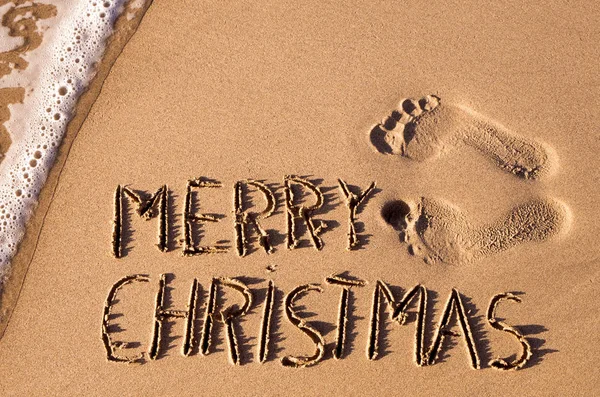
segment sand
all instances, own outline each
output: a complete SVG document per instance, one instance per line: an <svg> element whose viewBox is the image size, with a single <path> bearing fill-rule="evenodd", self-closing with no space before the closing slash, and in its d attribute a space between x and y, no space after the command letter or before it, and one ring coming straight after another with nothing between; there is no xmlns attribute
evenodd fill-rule
<svg viewBox="0 0 600 397"><path fill-rule="evenodd" d="M598 269L598 138L598 11L593 4L521 3L500 2L486 5L440 2L405 4L394 2L275 2L241 3L155 0L140 20L134 19L118 28L96 80L80 104L13 265L14 273L3 295L6 327L0 343L0 391L2 395L190 395L194 394L295 395L592 395L597 388ZM144 200L159 192L144 221L136 211L136 193ZM235 232L254 219L261 227L246 226L247 247ZM356 241L349 238L351 213L355 219ZM499 359L522 368L505 372ZM418 316L419 297L424 297L425 316ZM419 98L439 98L435 107ZM296 234L287 233L293 218ZM243 210L263 214L248 218ZM494 296L498 305L487 313ZM402 297L415 299L403 307Z"/></svg>

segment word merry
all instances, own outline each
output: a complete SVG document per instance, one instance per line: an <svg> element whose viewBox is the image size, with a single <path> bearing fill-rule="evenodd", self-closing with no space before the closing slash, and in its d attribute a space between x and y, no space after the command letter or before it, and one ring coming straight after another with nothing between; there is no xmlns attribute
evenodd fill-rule
<svg viewBox="0 0 600 397"><path fill-rule="evenodd" d="M255 180L244 180L235 183L233 193L234 229L237 254L242 257L247 255L249 243L248 235L253 231L258 235L258 243L268 255L274 251L269 233L261 226L260 221L273 215L277 206L276 196L271 188L262 182ZM321 250L324 244L320 235L325 225L322 221L313 220L313 213L322 208L325 202L325 197L320 188L308 180L294 175L284 176L284 191L286 214L286 248L291 249L297 248L299 241L298 221L303 222L309 235L311 243L315 249ZM158 249L166 253L169 245L168 218L169 189L166 184L160 187L152 196L146 197L130 188L118 185L114 197L114 211L112 241L112 253L117 258L123 257L124 211L124 204L127 198L135 204L138 215L147 220L158 218ZM193 192L202 189L213 189L223 187L220 182L201 177L187 182L183 209L183 245L182 254L188 256L228 252L228 248L222 245L200 246L198 239L194 238L193 225L220 222L223 214L194 213ZM348 240L347 249L351 250L360 246L356 227L357 211L375 189L375 181L364 191L353 193L345 181L338 179L339 187L348 209ZM245 207L249 186L256 190L264 197L265 207L261 212L251 212ZM314 197L315 203L309 206L298 203L297 196L308 194Z"/></svg>
<svg viewBox="0 0 600 397"><path fill-rule="evenodd" d="M217 321L224 325L228 350L229 359L232 364L240 364L240 348L237 333L240 318L247 314L253 303L253 292L246 284L235 278L213 278L209 287L207 300L205 305L202 329L198 332L196 328L201 286L197 279L193 279L187 307L181 311L165 307L165 294L168 282L165 273L160 276L155 302L154 321L150 346L146 351L135 357L119 355L117 351L132 347L132 343L113 341L110 334L111 311L117 300L118 292L127 285L134 283L145 283L150 281L149 276L139 274L124 277L115 283L109 291L104 308L101 333L108 361L129 363L145 361L145 355L151 360L157 360L163 343L164 324L171 319L185 319L185 325L182 355L189 356L196 347L203 356L211 352L214 325ZM417 366L434 365L438 359L445 337L463 337L471 367L476 370L481 367L476 345L469 321L469 312L465 309L461 295L457 289L451 290L429 348L425 346L427 301L428 293L426 287L420 284L411 289L401 297L395 296L387 283L377 280L373 292L366 350L367 358L373 360L378 357L381 309L382 303L386 304L390 318L400 325L406 324L408 316L408 306L415 302L417 308L414 359ZM321 332L303 319L297 311L296 302L303 295L313 292L323 292L323 287L318 284L303 284L291 290L283 300L286 320L314 343L314 353L298 356L288 355L281 358L281 365L291 367L307 367L315 365L324 359L325 351L325 341ZM489 361L491 367L503 370L515 370L523 367L532 356L531 346L525 337L515 328L495 318L496 309L500 302L507 300L520 303L521 299L512 293L502 293L492 298L487 311L487 321L492 328L513 335L521 346L521 354L511 362L499 358ZM333 357L340 360L344 357L352 288L364 288L368 283L344 274L328 276L324 283L341 288L341 292ZM266 296L264 300L261 323L258 333L257 362L264 363L269 355L270 337L273 332L271 321L273 317L276 287L273 281L269 280ZM219 307L218 292L225 289L237 292L242 296L244 303L240 306ZM456 333L450 330L454 315L462 332Z"/></svg>

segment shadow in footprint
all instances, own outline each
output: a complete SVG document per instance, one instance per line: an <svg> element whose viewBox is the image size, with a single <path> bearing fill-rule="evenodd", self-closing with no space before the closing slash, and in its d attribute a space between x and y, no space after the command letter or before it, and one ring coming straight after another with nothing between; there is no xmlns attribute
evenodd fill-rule
<svg viewBox="0 0 600 397"><path fill-rule="evenodd" d="M422 257L426 263L442 262L450 264L460 264L472 262L528 242L541 242L562 234L568 229L571 220L570 211L564 203L551 198L539 198L516 206L492 223L476 226L471 223L460 209L441 199L423 197L415 205L398 199L384 204L381 214L384 220L399 232L400 241L408 243L408 253Z"/></svg>

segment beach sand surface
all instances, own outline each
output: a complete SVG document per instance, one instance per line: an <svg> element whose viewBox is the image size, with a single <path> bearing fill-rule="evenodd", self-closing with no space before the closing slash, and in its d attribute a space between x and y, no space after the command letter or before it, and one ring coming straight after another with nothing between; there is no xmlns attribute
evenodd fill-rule
<svg viewBox="0 0 600 397"><path fill-rule="evenodd" d="M95 86L97 98L78 132L68 139L16 261L16 272L26 273L15 307L0 343L0 395L413 395L591 395L598 387L596 355L600 353L598 290L600 188L599 83L597 69L600 10L591 3L500 1L483 5L433 0L422 4L387 1L309 2L273 1L247 2L155 0L112 66ZM442 106L462 105L524 139L542 142L554 151L552 174L526 179L499 168L488 156L468 145L448 148L439 158L421 161L380 153L371 144L369 132L405 99L428 95L440 97ZM395 230L382 218L382 207L396 199L417 203L422 196L453 204L474 227L496 224L515 208L531 201L560 202L565 213L560 232L542 241L526 242L462 263L426 262L418 255L411 255ZM378 356L374 361L367 358L372 300L378 279L387 283L398 297L419 283L429 290L425 338L428 346L453 288L457 288L465 305L482 368L473 370L461 328L451 327L462 336L448 336L436 365L420 367L414 363L416 314L404 325L394 324L382 305ZM110 289L121 277L148 274L149 283L132 283L121 290L111 318L112 340L134 343L117 353L132 357L149 349L154 323L155 299L162 273L168 282L166 306L185 311L194 278L200 283L195 345L190 356L181 355L186 321L182 318L165 321L158 359L136 364L108 362L102 338L103 308ZM237 325L240 365L231 365L224 325L216 321L208 356L201 354L199 345L211 280L216 277L237 278L253 290L254 303ZM275 252L267 255L252 234L250 254L237 256L233 209L235 182L248 179L261 180L274 190L278 203L274 214L259 222L271 234ZM322 250L316 250L305 232L297 249L287 250L284 179L288 174L306 178L321 189L326 201L312 216L325 222ZM151 194L165 184L170 191L168 252L157 250L157 218L146 222L137 215L131 202L125 201L127 229L121 258L114 258L112 243L115 189L120 185ZM284 296L297 286L317 282L324 290L309 292L297 302L297 310L325 337L325 358L310 368L285 368L279 360L286 355L313 355L315 344L286 318ZM194 189L194 212L220 214L219 221L194 226L197 244L227 246L228 252L183 257L183 215L187 181L201 177L219 181L223 187ZM485 317L492 296L506 292L518 294L522 303L501 302L496 315L522 332L533 348L533 358L519 371L498 371L488 364L497 357L515 359L522 349L514 336L491 328ZM333 359L341 286L328 284L325 277L343 272L368 282L353 288L344 357ZM348 211L337 178L363 190L376 181L376 188L358 212L360 248L348 252ZM258 363L259 334L269 279L276 288L269 352L265 363ZM222 287L218 305L243 304L240 293ZM264 209L263 197L250 188L254 212Z"/></svg>

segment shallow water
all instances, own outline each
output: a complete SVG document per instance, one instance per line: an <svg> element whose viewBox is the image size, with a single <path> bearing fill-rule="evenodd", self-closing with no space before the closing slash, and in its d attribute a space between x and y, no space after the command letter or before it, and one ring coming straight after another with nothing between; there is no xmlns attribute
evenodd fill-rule
<svg viewBox="0 0 600 397"><path fill-rule="evenodd" d="M25 226L37 203L38 197L47 177L80 95L84 92L97 72L97 66L104 52L106 42L113 31L115 21L123 12L127 12L127 18L131 19L144 2L139 0L82 1L58 0L32 3L18 0L14 2L0 2L0 14L3 18L3 25L0 34L0 72L0 100L0 106L5 105L11 116L4 124L5 131L0 130L9 136L2 139L0 174L0 275L5 277L10 263L24 234Z"/></svg>

